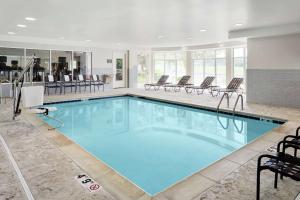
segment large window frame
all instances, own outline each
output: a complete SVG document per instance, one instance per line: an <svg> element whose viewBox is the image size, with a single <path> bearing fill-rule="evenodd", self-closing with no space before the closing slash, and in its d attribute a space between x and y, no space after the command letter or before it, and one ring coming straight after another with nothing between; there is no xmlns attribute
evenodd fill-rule
<svg viewBox="0 0 300 200"><path fill-rule="evenodd" d="M183 57L184 56L182 52L154 52L153 55L153 67L154 81L157 81L160 77L160 76L164 74L169 75L168 83L169 82L176 83L181 77L185 75L187 70L186 67ZM161 69L158 69L158 65L161 68ZM163 67L163 71L162 68L162 66Z"/></svg>
<svg viewBox="0 0 300 200"><path fill-rule="evenodd" d="M246 76L247 60L247 48L243 47L236 47L232 48L232 61L233 65L232 70L232 77L234 77L245 78ZM242 68L243 72L241 76L237 75L236 71L237 71L236 67L237 69L236 62L237 64L237 59L242 60L243 64ZM242 49L242 55L236 55L235 56L237 48L238 49Z"/></svg>
<svg viewBox="0 0 300 200"><path fill-rule="evenodd" d="M194 80L194 84L197 85L201 84L205 77L210 76L215 76L216 78L214 82L218 85L222 87L226 86L226 50L225 48L221 49L206 49L192 52L192 58L191 56L192 64L192 71ZM218 76L219 73L218 68L218 62L222 60L224 64L223 67L225 67L225 73L221 75L223 76L223 81L221 83L221 79ZM203 73L199 74L197 74L197 69L196 64L200 63L198 62L202 62L202 68ZM210 66L210 69L212 66L212 69L208 70ZM217 53L220 52L222 53Z"/></svg>

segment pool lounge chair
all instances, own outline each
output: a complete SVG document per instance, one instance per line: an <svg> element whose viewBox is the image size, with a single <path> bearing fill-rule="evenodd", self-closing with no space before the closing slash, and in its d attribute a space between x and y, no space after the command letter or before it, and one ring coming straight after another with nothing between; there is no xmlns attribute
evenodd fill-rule
<svg viewBox="0 0 300 200"><path fill-rule="evenodd" d="M60 94L62 89L61 86L61 82L58 82L55 80L53 75L47 75L45 78L45 85L44 92L45 94L47 90L47 94L49 95L49 92L50 88L55 88L55 95L58 87L59 89L60 87Z"/></svg>
<svg viewBox="0 0 300 200"><path fill-rule="evenodd" d="M283 140L278 143L277 148L277 154L264 154L258 157L257 172L257 176L256 195L256 199L259 200L260 198L260 174L262 170L268 170L275 173L274 188L277 188L278 174L282 180L284 176L296 181L300 181L300 158L296 156L296 152L300 147L300 139L298 135L299 128L298 127L296 136L292 135L286 136ZM291 155L285 152L287 148L293 148L295 153ZM293 138L292 140L288 140L287 138Z"/></svg>
<svg viewBox="0 0 300 200"><path fill-rule="evenodd" d="M177 84L168 84L164 85L164 90L167 91L171 91L173 89L174 92L178 92L182 89L181 88L187 87L185 86L190 86L193 84L189 84L188 81L190 80L191 76L187 75L184 76L179 80Z"/></svg>
<svg viewBox="0 0 300 200"><path fill-rule="evenodd" d="M79 74L77 77L75 84L75 92L77 92L77 87L79 87L79 92L81 92L81 87L84 87L86 92L86 87L91 87L90 83L88 82L82 74Z"/></svg>
<svg viewBox="0 0 300 200"><path fill-rule="evenodd" d="M91 86L94 86L94 91L95 93L95 89L96 85L98 88L98 92L101 85L104 92L104 83L101 79L100 81L99 75L91 75L90 80L90 82ZM91 89L90 87L90 92L91 90Z"/></svg>
<svg viewBox="0 0 300 200"><path fill-rule="evenodd" d="M61 83L64 90L64 95L65 93L65 88L66 88L70 87L71 89L71 93L73 89L73 87L76 87L76 82L72 81L72 79L70 75L65 75L64 74L63 79L62 83ZM75 91L76 93L76 90Z"/></svg>
<svg viewBox="0 0 300 200"><path fill-rule="evenodd" d="M214 95L214 97L219 95L219 94L223 92L224 93L229 93L231 97L234 92L236 92L237 93L240 89L240 87L242 83L245 80L242 78L233 78L230 82L226 88L220 88L217 86L211 86L212 88L211 93L213 97Z"/></svg>
<svg viewBox="0 0 300 200"><path fill-rule="evenodd" d="M215 78L214 76L209 76L204 79L204 81L199 85L201 86L187 86L185 87L186 93L193 93L191 92L196 91L198 95L201 94L203 94L204 90L212 88L211 87L212 82L216 79Z"/></svg>
<svg viewBox="0 0 300 200"><path fill-rule="evenodd" d="M157 82L157 83L144 84L145 90L151 90L152 87L155 91L156 91L160 89L160 87L162 87L166 84L167 84L166 82L169 77L168 75L162 75L158 81Z"/></svg>

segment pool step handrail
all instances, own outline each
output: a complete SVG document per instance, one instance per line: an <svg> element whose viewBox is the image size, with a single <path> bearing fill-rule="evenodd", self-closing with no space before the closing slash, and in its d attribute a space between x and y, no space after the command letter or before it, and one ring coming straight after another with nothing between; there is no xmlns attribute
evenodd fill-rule
<svg viewBox="0 0 300 200"><path fill-rule="evenodd" d="M237 105L239 101L240 99L241 101L241 110L244 110L244 104L243 95L241 94L239 94L236 100L233 110L233 115L235 115Z"/></svg>
<svg viewBox="0 0 300 200"><path fill-rule="evenodd" d="M217 112L219 112L220 106L225 96L226 96L227 102L227 108L229 108L229 94L226 92L225 91L221 99L220 100L220 101L217 107Z"/></svg>

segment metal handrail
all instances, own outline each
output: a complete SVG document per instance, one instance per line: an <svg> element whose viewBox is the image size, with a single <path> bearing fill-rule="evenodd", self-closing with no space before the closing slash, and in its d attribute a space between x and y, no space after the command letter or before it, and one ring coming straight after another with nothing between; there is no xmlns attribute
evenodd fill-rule
<svg viewBox="0 0 300 200"><path fill-rule="evenodd" d="M222 97L217 107L217 113L219 111L220 107L221 104L225 96L226 96L227 100L227 108L229 108L229 94L225 92Z"/></svg>
<svg viewBox="0 0 300 200"><path fill-rule="evenodd" d="M244 125L242 120L241 124L241 129L238 129L237 125L235 121L235 117L234 116L233 121L234 126L238 133L242 133Z"/></svg>
<svg viewBox="0 0 300 200"><path fill-rule="evenodd" d="M15 79L12 85L13 97L13 119L15 119L17 113L16 110L16 101L19 96L21 88L23 84L24 78L25 73L31 68L35 61L35 56L32 56L26 65L26 66L22 71L17 79ZM19 83L22 81L22 84ZM18 101L20 101L19 99ZM31 72L32 74L32 71Z"/></svg>
<svg viewBox="0 0 300 200"><path fill-rule="evenodd" d="M244 100L243 99L243 95L241 94L239 94L236 100L233 110L233 115L235 115L236 106L237 106L239 99L241 99L241 110L244 110L244 105L243 107L244 103L243 105Z"/></svg>
<svg viewBox="0 0 300 200"><path fill-rule="evenodd" d="M219 114L217 114L217 119L220 124L221 125L223 129L228 129L229 125L229 118L226 118L226 126L224 126L219 117Z"/></svg>

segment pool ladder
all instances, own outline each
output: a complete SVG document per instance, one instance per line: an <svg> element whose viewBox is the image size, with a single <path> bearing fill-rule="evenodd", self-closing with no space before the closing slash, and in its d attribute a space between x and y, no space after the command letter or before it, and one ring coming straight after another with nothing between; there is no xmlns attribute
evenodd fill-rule
<svg viewBox="0 0 300 200"><path fill-rule="evenodd" d="M244 110L244 102L243 95L241 94L239 94L234 105L233 111L233 115L235 115L237 105L240 99L241 103L241 110ZM220 101L217 107L217 112L219 112L220 108L220 106L222 102L224 99L225 96L227 100L227 108L229 108L229 98L230 98L228 93L226 92L225 92L220 100Z"/></svg>

